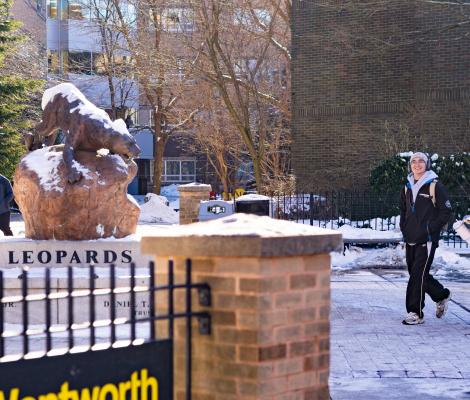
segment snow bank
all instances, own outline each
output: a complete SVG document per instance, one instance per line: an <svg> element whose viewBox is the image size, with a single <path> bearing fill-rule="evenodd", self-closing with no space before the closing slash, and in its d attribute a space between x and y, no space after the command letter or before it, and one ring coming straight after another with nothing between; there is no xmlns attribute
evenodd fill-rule
<svg viewBox="0 0 470 400"><path fill-rule="evenodd" d="M236 198L236 202L251 201L266 201L266 200L270 201L272 199L269 197L257 194L245 194L247 195L243 195Z"/></svg>
<svg viewBox="0 0 470 400"><path fill-rule="evenodd" d="M146 197L147 201L142 205L140 206L141 210L141 213L139 218L139 222L152 223L177 224L179 221L179 214L172 209L168 205L168 200L163 196L159 196L152 193L148 193Z"/></svg>
<svg viewBox="0 0 470 400"><path fill-rule="evenodd" d="M351 247L345 250L344 254L341 252L332 252L332 270L342 270L357 269L367 267L379 266L394 267L400 268L406 265L405 256L405 251L401 246L378 249L364 249L357 247Z"/></svg>
<svg viewBox="0 0 470 400"><path fill-rule="evenodd" d="M345 250L344 254L341 252L334 252L330 253L332 258L332 270L342 270L359 269L367 267L392 267L403 268L406 266L405 249L403 245L394 246L381 249L366 249L355 247L351 247ZM438 248L437 248L432 266L431 273L436 276L445 277L459 277L470 278L470 258L460 256L453 251L445 247L442 242Z"/></svg>
<svg viewBox="0 0 470 400"><path fill-rule="evenodd" d="M307 236L319 234L335 234L335 232L305 225L297 224L283 220L274 220L270 217L241 213L236 213L232 215L208 221L194 223L186 225L180 225L172 228L169 232L165 232L165 236L213 236L242 236L265 237Z"/></svg>
<svg viewBox="0 0 470 400"><path fill-rule="evenodd" d="M174 210L179 210L180 207L179 202L179 197L178 186L180 185L172 184L167 186L163 186L161 189L161 195L166 197L170 203L170 207Z"/></svg>
<svg viewBox="0 0 470 400"><path fill-rule="evenodd" d="M343 239L395 239L400 240L402 239L402 235L400 231L387 231L377 230L369 228L356 228L349 225L343 225L337 229L343 234Z"/></svg>

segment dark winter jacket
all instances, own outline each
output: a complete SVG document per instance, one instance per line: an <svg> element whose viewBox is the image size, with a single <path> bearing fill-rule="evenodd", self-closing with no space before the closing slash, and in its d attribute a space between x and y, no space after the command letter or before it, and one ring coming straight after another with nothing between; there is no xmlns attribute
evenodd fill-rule
<svg viewBox="0 0 470 400"><path fill-rule="evenodd" d="M2 175L0 175L0 214L7 213L10 209L9 203L13 198L13 194L12 187L9 180L5 177Z"/></svg>
<svg viewBox="0 0 470 400"><path fill-rule="evenodd" d="M401 192L400 207L401 212L400 224L400 228L406 243L417 243L419 244L431 241L437 243L439 240L441 230L451 217L452 210L447 191L443 184L437 181L435 189L436 202L435 207L432 201L430 193L430 185L434 178L425 181L415 194L416 198L414 199L411 182L406 183L408 188L406 191L404 186Z"/></svg>

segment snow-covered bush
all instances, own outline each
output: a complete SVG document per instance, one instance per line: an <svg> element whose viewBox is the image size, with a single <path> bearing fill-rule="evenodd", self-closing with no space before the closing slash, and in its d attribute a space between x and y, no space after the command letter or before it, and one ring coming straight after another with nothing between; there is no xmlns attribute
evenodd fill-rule
<svg viewBox="0 0 470 400"><path fill-rule="evenodd" d="M432 168L439 177L439 180L446 186L450 193L453 206L454 216L457 218L461 218L465 215L470 213L470 153L464 152L446 156L435 154L431 155L431 162ZM408 172L408 165L412 152L401 153L384 161L371 171L369 182L372 189L378 196L386 196L394 193L398 194L405 183ZM398 206L390 204L390 209L387 214L395 216L398 212Z"/></svg>
<svg viewBox="0 0 470 400"><path fill-rule="evenodd" d="M445 184L448 189L452 194L465 193L470 193L470 153L463 152L452 155L442 156L434 153L431 157L432 169L438 174L439 180ZM401 153L383 161L371 171L369 182L372 189L377 193L382 193L399 192L406 181L406 176L408 173L408 165L410 157L413 153L408 151L407 153Z"/></svg>

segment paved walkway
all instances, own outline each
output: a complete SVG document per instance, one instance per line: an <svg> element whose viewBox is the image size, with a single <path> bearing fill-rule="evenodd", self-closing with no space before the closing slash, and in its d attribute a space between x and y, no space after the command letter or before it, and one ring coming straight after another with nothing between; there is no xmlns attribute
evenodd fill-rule
<svg viewBox="0 0 470 400"><path fill-rule="evenodd" d="M403 326L401 321L405 312L404 305L407 276L404 271L377 270L361 271L332 275L332 326L330 387L332 400L408 400L423 400L470 399L470 283L446 281L445 285L453 292L453 300L445 317L441 321L435 317L435 303L426 296L425 324L417 326Z"/></svg>

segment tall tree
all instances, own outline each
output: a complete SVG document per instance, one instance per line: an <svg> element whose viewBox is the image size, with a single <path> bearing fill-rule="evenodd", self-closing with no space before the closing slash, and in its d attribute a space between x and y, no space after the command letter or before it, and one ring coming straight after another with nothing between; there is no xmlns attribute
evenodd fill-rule
<svg viewBox="0 0 470 400"><path fill-rule="evenodd" d="M153 115L151 127L155 137L154 142L154 179L152 191L159 195L163 170L163 157L165 146L171 135L187 126L192 120L198 109L190 110L184 103L183 93L188 97L191 90L190 76L186 71L182 71L181 64L181 56L197 57L197 54L184 55L179 48L176 33L190 34L192 29L190 21L186 21L185 11L191 11L187 9L174 8L174 2L167 0L113 0L117 19L115 27L123 36L134 62L134 72L139 85L142 97L151 110ZM126 19L126 11L124 5L128 8L130 4L137 15L135 25L130 24Z"/></svg>
<svg viewBox="0 0 470 400"><path fill-rule="evenodd" d="M25 116L25 109L30 102L31 97L37 92L41 85L40 81L30 79L26 79L15 73L5 74L2 70L5 58L10 52L14 51L16 45L20 42L22 38L18 33L20 25L17 21L12 20L10 14L11 0L4 0L0 5L0 173L8 177L11 177L18 161L24 151L24 147L22 143L21 132L28 128L32 124Z"/></svg>
<svg viewBox="0 0 470 400"><path fill-rule="evenodd" d="M249 0L234 1L202 0L191 0L191 4L194 11L198 34L194 44L203 43L200 57L198 58L197 69L202 78L211 83L218 91L232 121L244 143L252 165L254 177L259 191L267 191L274 174L279 174L277 153L288 144L289 127L289 81L290 57L289 49L290 35L289 23L291 5L290 1L274 0L259 1L255 3ZM282 147L273 149L276 144Z"/></svg>

